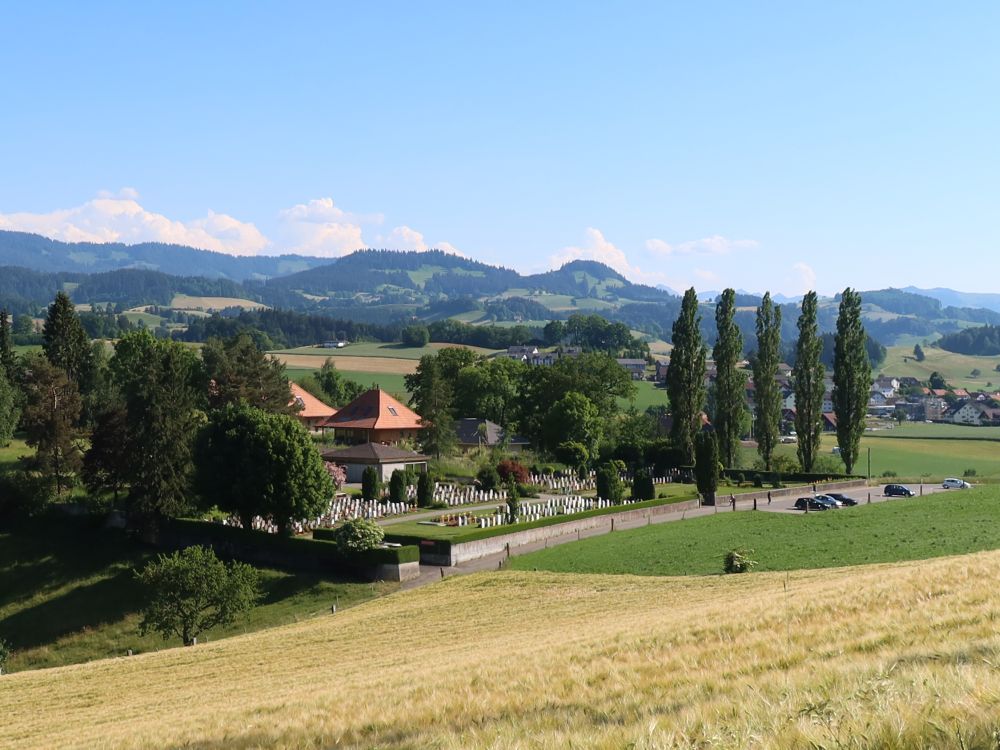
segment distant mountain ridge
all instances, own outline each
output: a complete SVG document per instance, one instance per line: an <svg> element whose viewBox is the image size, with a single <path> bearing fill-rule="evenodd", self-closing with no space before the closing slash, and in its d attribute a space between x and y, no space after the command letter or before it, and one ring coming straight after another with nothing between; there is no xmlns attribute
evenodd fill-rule
<svg viewBox="0 0 1000 750"><path fill-rule="evenodd" d="M935 288L925 289L910 286L900 289L903 291L935 299L947 306L971 308L982 308L1000 312L1000 294L986 293L974 293L957 291L946 288Z"/></svg>

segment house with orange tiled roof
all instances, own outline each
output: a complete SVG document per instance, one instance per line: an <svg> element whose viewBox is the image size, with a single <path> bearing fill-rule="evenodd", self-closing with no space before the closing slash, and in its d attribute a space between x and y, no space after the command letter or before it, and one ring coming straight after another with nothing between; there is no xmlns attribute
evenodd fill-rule
<svg viewBox="0 0 1000 750"><path fill-rule="evenodd" d="M416 439L423 428L420 416L386 392L377 387L364 393L330 417L321 426L323 430L334 429L336 441L352 444L371 443L395 445L405 440Z"/></svg>
<svg viewBox="0 0 1000 750"><path fill-rule="evenodd" d="M295 415L304 426L311 431L319 430L324 422L337 413L336 409L329 406L297 384L290 381L289 385L292 397L291 405L297 408Z"/></svg>

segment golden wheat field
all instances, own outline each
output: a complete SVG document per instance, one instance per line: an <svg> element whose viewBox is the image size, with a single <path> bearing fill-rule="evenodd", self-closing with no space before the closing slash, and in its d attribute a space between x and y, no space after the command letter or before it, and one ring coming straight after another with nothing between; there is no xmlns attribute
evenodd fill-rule
<svg viewBox="0 0 1000 750"><path fill-rule="evenodd" d="M338 368L354 372L408 374L416 372L417 360L367 356L333 358ZM312 355L278 353L273 355L288 367L296 368L317 369L322 367L327 357Z"/></svg>
<svg viewBox="0 0 1000 750"><path fill-rule="evenodd" d="M995 747L1000 732L999 551L913 563L803 572L681 579L504 572L462 577L380 599L337 614L211 644L0 678L1 744L10 747L372 748L602 748Z"/></svg>

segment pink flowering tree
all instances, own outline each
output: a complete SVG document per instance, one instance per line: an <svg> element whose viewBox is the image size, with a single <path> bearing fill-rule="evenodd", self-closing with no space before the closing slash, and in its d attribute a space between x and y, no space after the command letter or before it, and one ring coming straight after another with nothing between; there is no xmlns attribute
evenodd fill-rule
<svg viewBox="0 0 1000 750"><path fill-rule="evenodd" d="M324 466L334 484L336 490L340 490L346 482L346 471L344 467L334 463L324 461Z"/></svg>

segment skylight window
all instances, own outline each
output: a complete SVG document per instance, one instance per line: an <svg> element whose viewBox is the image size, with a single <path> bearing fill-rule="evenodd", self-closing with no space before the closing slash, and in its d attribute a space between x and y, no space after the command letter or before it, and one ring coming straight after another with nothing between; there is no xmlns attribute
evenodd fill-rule
<svg viewBox="0 0 1000 750"><path fill-rule="evenodd" d="M392 416L398 416L398 414L395 408L390 406L389 405L388 410Z"/></svg>

